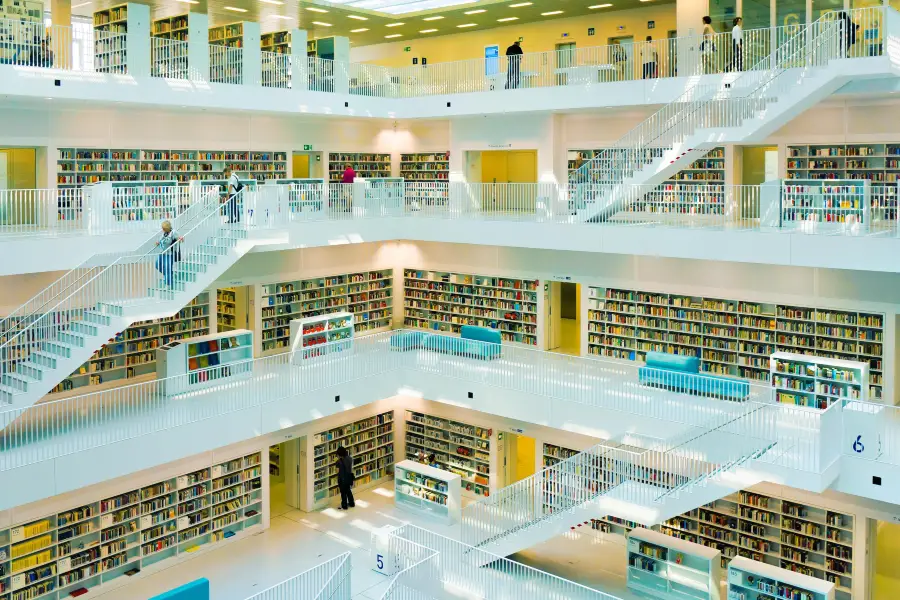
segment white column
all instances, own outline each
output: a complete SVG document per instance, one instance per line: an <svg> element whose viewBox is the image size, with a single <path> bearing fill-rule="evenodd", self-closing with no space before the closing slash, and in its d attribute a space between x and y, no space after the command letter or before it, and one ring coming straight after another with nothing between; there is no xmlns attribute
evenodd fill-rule
<svg viewBox="0 0 900 600"><path fill-rule="evenodd" d="M349 71L350 61L350 47L349 38L337 36L333 38L334 48L334 92L341 94L349 94L349 83L350 75Z"/></svg>
<svg viewBox="0 0 900 600"><path fill-rule="evenodd" d="M261 84L261 36L259 23L243 21L242 24L243 35L242 70L242 84L254 86Z"/></svg>
<svg viewBox="0 0 900 600"><path fill-rule="evenodd" d="M128 75L135 77L146 77L150 75L151 52L150 48L151 26L149 6L140 4L128 3L127 9L126 55Z"/></svg>
<svg viewBox="0 0 900 600"><path fill-rule="evenodd" d="M207 14L199 13L189 13L188 18L188 61L189 79L207 81L209 77L209 19Z"/></svg>
<svg viewBox="0 0 900 600"><path fill-rule="evenodd" d="M308 74L309 64L306 47L308 36L307 31L295 28L290 30L291 47L291 86L294 91L307 91L309 81Z"/></svg>
<svg viewBox="0 0 900 600"><path fill-rule="evenodd" d="M685 76L699 73L700 61L700 38L703 28L702 18L709 14L709 0L676 0L676 20L678 40L676 50L677 54L678 76Z"/></svg>

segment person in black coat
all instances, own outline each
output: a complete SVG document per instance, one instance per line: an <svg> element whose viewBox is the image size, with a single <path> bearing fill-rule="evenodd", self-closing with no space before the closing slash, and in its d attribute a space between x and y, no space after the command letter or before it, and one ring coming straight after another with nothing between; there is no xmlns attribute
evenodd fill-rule
<svg viewBox="0 0 900 600"><path fill-rule="evenodd" d="M353 467L353 460L346 449L342 446L337 449L336 453L338 457L337 462L338 472L337 477L337 481L341 496L341 509L344 510L355 507L355 501L351 490L355 477Z"/></svg>
<svg viewBox="0 0 900 600"><path fill-rule="evenodd" d="M524 54L519 41L515 41L512 45L507 48L506 55L508 59L507 76L507 80L506 89L512 89L518 88L519 84L521 57Z"/></svg>

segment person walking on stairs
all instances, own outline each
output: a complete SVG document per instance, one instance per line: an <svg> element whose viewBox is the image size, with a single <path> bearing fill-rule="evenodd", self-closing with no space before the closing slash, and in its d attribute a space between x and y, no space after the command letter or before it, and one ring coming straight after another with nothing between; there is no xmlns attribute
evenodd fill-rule
<svg viewBox="0 0 900 600"><path fill-rule="evenodd" d="M170 221L166 220L161 223L162 234L160 240L157 241L156 246L160 248L160 253L156 262L156 268L163 276L166 285L170 288L174 288L174 277L173 275L174 263L180 260L180 247L177 246L173 247L177 242L182 242L184 238L179 236L173 229Z"/></svg>
<svg viewBox="0 0 900 600"><path fill-rule="evenodd" d="M338 457L337 462L338 472L337 481L341 497L341 509L344 510L355 507L355 501L351 490L355 477L353 467L353 460L346 449L342 446L337 449L336 453Z"/></svg>
<svg viewBox="0 0 900 600"><path fill-rule="evenodd" d="M223 173L227 181L226 196L227 194L226 206L227 223L239 223L241 215L240 212L240 201L239 194L242 190L243 186L237 174L233 172L229 166L226 166Z"/></svg>

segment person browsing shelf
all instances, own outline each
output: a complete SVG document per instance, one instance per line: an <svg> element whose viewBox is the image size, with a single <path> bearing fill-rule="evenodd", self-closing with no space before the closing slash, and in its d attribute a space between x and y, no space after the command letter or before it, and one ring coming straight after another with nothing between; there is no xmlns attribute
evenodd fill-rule
<svg viewBox="0 0 900 600"><path fill-rule="evenodd" d="M353 464L353 460L346 448L342 446L336 450L338 472L337 481L341 497L341 509L344 510L355 507L355 501L352 492L352 485L355 479Z"/></svg>
<svg viewBox="0 0 900 600"><path fill-rule="evenodd" d="M436 455L432 452L428 457L427 462L428 466L435 468L440 468L440 464L436 461Z"/></svg>
<svg viewBox="0 0 900 600"><path fill-rule="evenodd" d="M240 223L240 210L241 200L239 196L243 189L243 185L236 173L232 171L231 167L226 166L223 172L225 178L227 187L226 192L227 197L226 202L226 209L227 223Z"/></svg>
<svg viewBox="0 0 900 600"><path fill-rule="evenodd" d="M341 179L341 183L350 184L354 182L356 174L351 164L346 164Z"/></svg>
<svg viewBox="0 0 900 600"><path fill-rule="evenodd" d="M174 230L170 221L166 220L161 223L162 234L159 240L156 242L156 246L160 248L160 253L157 258L156 265L157 270L162 274L166 285L170 288L174 287L174 280L173 273L174 263L180 260L180 247L174 245L178 242L183 242L184 237L179 237Z"/></svg>

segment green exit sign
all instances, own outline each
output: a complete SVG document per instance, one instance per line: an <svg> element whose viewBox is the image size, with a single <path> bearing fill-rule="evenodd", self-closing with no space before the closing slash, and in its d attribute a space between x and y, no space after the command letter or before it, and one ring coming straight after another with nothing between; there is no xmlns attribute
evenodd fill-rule
<svg viewBox="0 0 900 600"><path fill-rule="evenodd" d="M313 148L311 144L306 144L303 146L303 150L306 151L311 151Z"/></svg>
<svg viewBox="0 0 900 600"><path fill-rule="evenodd" d="M411 47L409 46L408 46L404 48L404 52L409 52L411 51Z"/></svg>

